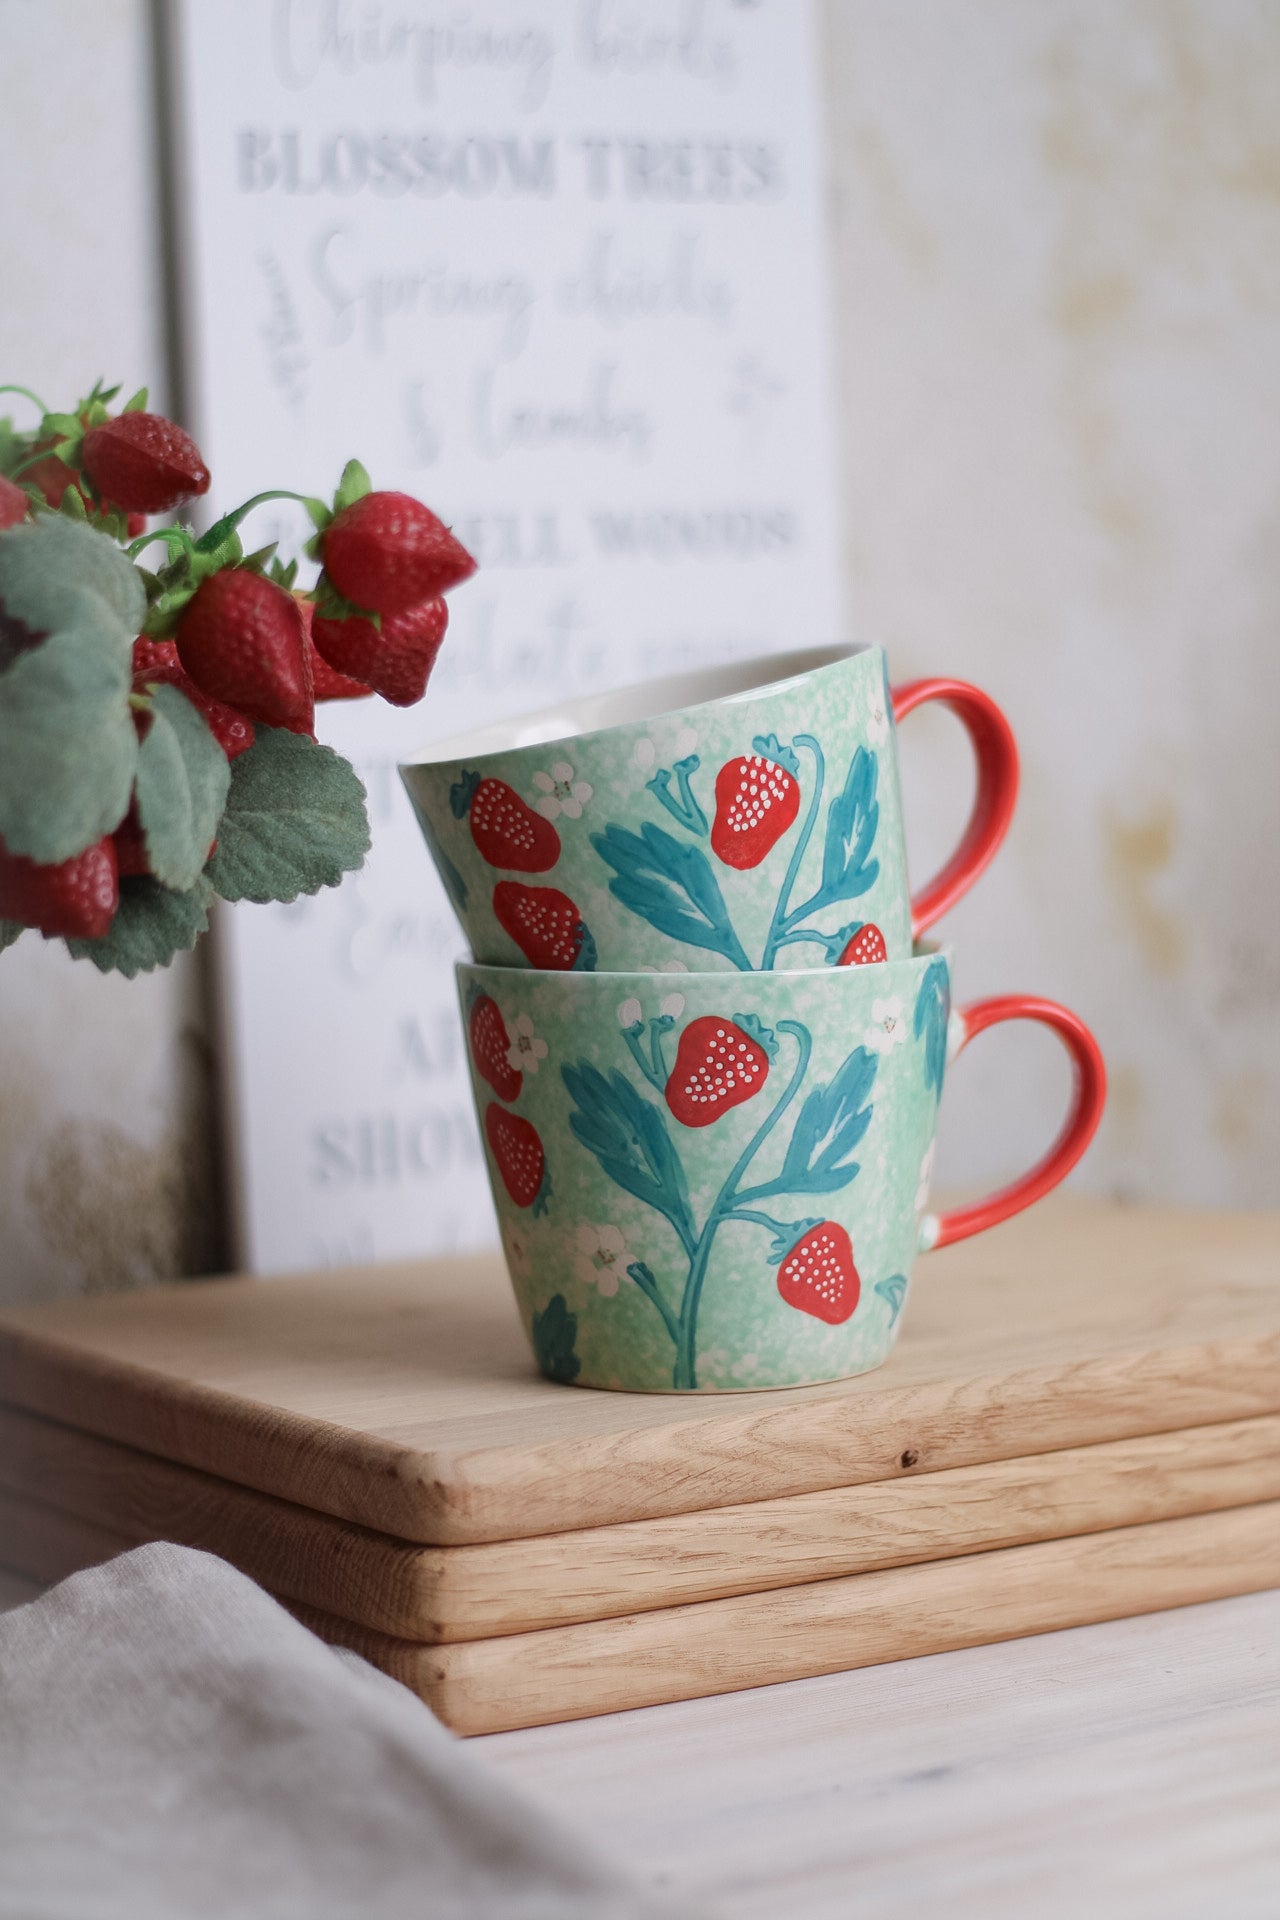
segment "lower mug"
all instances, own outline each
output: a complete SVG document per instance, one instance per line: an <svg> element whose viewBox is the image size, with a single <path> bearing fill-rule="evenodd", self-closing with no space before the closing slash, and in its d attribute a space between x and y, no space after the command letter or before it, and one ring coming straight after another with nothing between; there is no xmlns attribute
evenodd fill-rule
<svg viewBox="0 0 1280 1920"><path fill-rule="evenodd" d="M808 973L563 973L460 964L458 977L476 1105L508 1268L536 1360L549 1379L582 1386L635 1391L738 1391L819 1383L868 1371L886 1360L900 1326L915 1254L976 1233L1033 1203L1066 1176L1092 1139L1105 1101L1105 1069L1096 1041L1076 1015L1050 1001L1012 995L952 1010L949 956L933 952L905 961ZM1044 1023L1062 1039L1075 1067L1071 1109L1054 1145L1024 1176L982 1203L935 1215L927 1206L937 1115L947 1063L984 1028L1014 1018Z"/></svg>

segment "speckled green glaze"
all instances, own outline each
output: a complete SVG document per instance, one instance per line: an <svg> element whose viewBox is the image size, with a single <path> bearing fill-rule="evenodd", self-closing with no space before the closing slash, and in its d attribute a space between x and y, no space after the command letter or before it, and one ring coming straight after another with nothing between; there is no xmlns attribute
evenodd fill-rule
<svg viewBox="0 0 1280 1920"><path fill-rule="evenodd" d="M805 664L786 678L752 686L752 668L726 669L722 683L742 690L654 716L646 705L673 698L681 685L705 690L715 676L638 688L590 703L589 716L618 722L581 732L583 704L504 724L442 749L440 759L400 769L431 851L477 960L506 966L592 969L789 970L834 966L863 928L879 929L883 953L869 933L872 959L910 957L911 923L894 726L882 650L783 655L766 664L776 677L780 660ZM744 793L763 775L760 821L747 833L724 797L745 758Z"/></svg>
<svg viewBox="0 0 1280 1920"><path fill-rule="evenodd" d="M738 1391L832 1380L880 1366L894 1344L916 1251L933 1237L925 1205L950 1013L949 961L937 953L877 967L765 974L556 973L461 965L459 983L476 1103L508 1266L533 1351L548 1377L577 1385L641 1391Z"/></svg>

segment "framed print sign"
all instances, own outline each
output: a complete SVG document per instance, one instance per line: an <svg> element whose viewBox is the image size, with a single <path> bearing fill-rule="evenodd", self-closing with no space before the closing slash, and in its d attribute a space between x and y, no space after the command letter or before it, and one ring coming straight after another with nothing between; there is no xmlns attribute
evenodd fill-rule
<svg viewBox="0 0 1280 1920"><path fill-rule="evenodd" d="M257 1272L482 1244L495 1233L467 1086L452 970L463 944L397 777L396 765L471 723L664 671L843 638L815 21L801 0L183 0L174 36L183 315L194 430L229 500L277 485L281 474L318 493L356 456L380 488L404 489L433 507L480 562L478 574L450 597L451 627L424 702L405 712L371 701L321 707L320 733L354 759L369 789L374 845L366 867L330 896L224 915L217 933L241 1259ZM309 528L278 503L259 510L245 542L299 553Z"/></svg>

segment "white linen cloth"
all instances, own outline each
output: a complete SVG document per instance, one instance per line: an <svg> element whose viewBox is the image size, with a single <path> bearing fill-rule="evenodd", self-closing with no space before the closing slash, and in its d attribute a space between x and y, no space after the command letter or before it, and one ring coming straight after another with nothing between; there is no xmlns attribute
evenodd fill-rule
<svg viewBox="0 0 1280 1920"><path fill-rule="evenodd" d="M616 1874L572 1831L572 1807L560 1829L485 1772L417 1698L355 1656L326 1647L249 1580L212 1555L156 1543L83 1573L0 1619L0 1914L7 1920L658 1920L691 1920L695 1909L663 1899Z"/></svg>

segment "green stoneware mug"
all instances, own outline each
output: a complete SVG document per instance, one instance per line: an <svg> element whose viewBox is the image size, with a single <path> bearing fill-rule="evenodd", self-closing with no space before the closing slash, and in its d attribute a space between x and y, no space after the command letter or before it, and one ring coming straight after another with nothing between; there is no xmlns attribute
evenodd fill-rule
<svg viewBox="0 0 1280 1920"><path fill-rule="evenodd" d="M986 695L959 680L924 679L890 692L881 649L796 652L578 700L441 744L427 762L400 767L426 840L477 961L502 965L584 971L632 968L767 971L910 958L914 940L969 889L994 855L1011 819L1018 785L1017 752L1008 723ZM933 882L912 899L908 886L894 723L930 700L952 709L970 734L977 762L977 794L958 848Z"/></svg>
<svg viewBox="0 0 1280 1920"><path fill-rule="evenodd" d="M641 1391L729 1391L830 1381L879 1366L895 1342L915 1254L982 1230L1031 1204L1061 1180L1088 1146L1104 1107L1105 1069L1095 1040L1075 1015L1051 1002L1015 995L951 1011L949 957L936 953L866 969L750 974L567 973L461 965L458 974L474 1093L503 1243L522 1318L542 1372L568 1384ZM946 1062L984 1028L1012 1018L1044 1022L1063 1040L1076 1072L1070 1112L1055 1144L1030 1172L983 1203L937 1216L926 1209L935 1127Z"/></svg>

